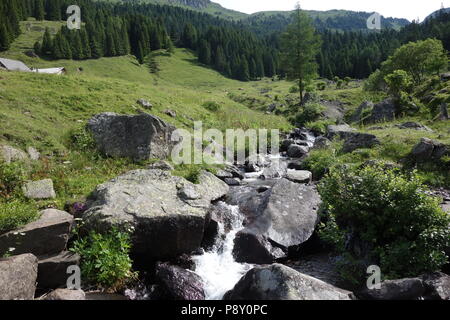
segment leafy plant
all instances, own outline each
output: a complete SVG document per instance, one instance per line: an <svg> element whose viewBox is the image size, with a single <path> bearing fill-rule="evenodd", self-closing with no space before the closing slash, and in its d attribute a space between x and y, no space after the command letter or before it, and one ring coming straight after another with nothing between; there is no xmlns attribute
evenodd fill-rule
<svg viewBox="0 0 450 320"><path fill-rule="evenodd" d="M322 230L322 235L325 239L334 238L337 231L346 235L346 238L360 239L365 250L355 250L351 246L347 247L345 252L355 260L373 264L379 264L386 278L393 278L415 276L425 272L436 271L447 262L447 257L443 249L450 244L450 237L449 228L450 218L439 206L439 201L425 194L426 189L416 173L405 175L394 169L387 169L378 164L355 169L340 167L333 170L322 182L318 187L325 207L331 216L330 221L335 221L337 228L330 226Z"/></svg>
<svg viewBox="0 0 450 320"><path fill-rule="evenodd" d="M76 150L83 151L90 150L94 149L96 145L95 141L91 132L89 132L85 126L84 126L73 129L70 134L70 142L72 147Z"/></svg>
<svg viewBox="0 0 450 320"><path fill-rule="evenodd" d="M0 196L6 198L10 198L15 192L16 194L26 178L25 171L22 164L19 162L13 162L9 164L5 162L0 162Z"/></svg>
<svg viewBox="0 0 450 320"><path fill-rule="evenodd" d="M131 245L130 235L126 232L120 231L116 228L104 234L98 233L91 231L87 237L80 238L74 242L73 246L70 250L77 253L81 256L81 269L83 277L89 282L95 285L114 291L124 287L128 281L135 278L136 274L132 270L132 262L129 256Z"/></svg>
<svg viewBox="0 0 450 320"><path fill-rule="evenodd" d="M25 201L21 199L19 200L14 200L6 202L0 202L0 234L8 232L28 223L34 221L38 216L38 211L35 204L32 202Z"/></svg>
<svg viewBox="0 0 450 320"><path fill-rule="evenodd" d="M306 123L315 121L319 119L324 109L325 108L321 105L317 103L307 103L295 116L295 124L299 126L304 126Z"/></svg>

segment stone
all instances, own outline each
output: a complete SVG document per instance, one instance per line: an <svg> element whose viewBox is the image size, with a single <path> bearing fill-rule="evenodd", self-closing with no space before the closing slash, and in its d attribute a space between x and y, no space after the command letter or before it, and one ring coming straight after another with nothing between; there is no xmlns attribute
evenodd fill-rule
<svg viewBox="0 0 450 320"><path fill-rule="evenodd" d="M40 159L40 153L33 147L28 147L27 150L27 152L31 160L36 161Z"/></svg>
<svg viewBox="0 0 450 320"><path fill-rule="evenodd" d="M67 252L69 251L64 251L59 254L50 256L48 255L39 257L38 268L37 287L40 289L54 289L59 288L66 287L68 277L70 276L67 272L67 267L75 265L79 265L80 257L77 253Z"/></svg>
<svg viewBox="0 0 450 320"><path fill-rule="evenodd" d="M31 300L34 298L36 287L36 281L38 269L38 260L33 254L24 254L5 258L0 258L0 300Z"/></svg>
<svg viewBox="0 0 450 320"><path fill-rule="evenodd" d="M133 253L151 260L160 260L172 258L184 253L189 253L199 248L202 241L207 214L212 202L218 200L227 194L229 189L228 185L208 172L201 172L198 179L199 183L195 185L181 177L172 176L169 171L155 170L134 170L98 186L93 193L88 210L83 215L84 223L83 230L107 231L114 227L124 228L129 227L134 227L134 232L132 236L133 248Z"/></svg>
<svg viewBox="0 0 450 320"><path fill-rule="evenodd" d="M80 290L60 289L56 289L47 295L43 297L43 300L61 300L59 301L65 300L69 301L86 300L86 295L84 291Z"/></svg>
<svg viewBox="0 0 450 320"><path fill-rule="evenodd" d="M418 299L423 296L425 292L425 287L420 278L404 278L406 279L390 280L382 281L380 289L370 289L366 288L357 293L355 293L358 298L365 300L413 300Z"/></svg>
<svg viewBox="0 0 450 320"><path fill-rule="evenodd" d="M291 181L297 183L311 183L312 181L312 174L310 171L302 170L289 170L288 169L286 178Z"/></svg>
<svg viewBox="0 0 450 320"><path fill-rule="evenodd" d="M165 171L173 171L174 169L174 168L169 162L162 160L161 160L152 164L147 167L149 169L157 169Z"/></svg>
<svg viewBox="0 0 450 320"><path fill-rule="evenodd" d="M30 223L19 229L0 235L0 255L4 254L11 248L15 248L14 254L18 254L31 253L37 256L58 254L66 248L67 243L74 220L73 216L66 212L53 209L49 209L41 211L39 220Z"/></svg>
<svg viewBox="0 0 450 320"><path fill-rule="evenodd" d="M450 154L450 148L439 142L426 138L422 138L420 142L414 147L411 153L411 157L417 162L429 161L434 160L438 160L444 156Z"/></svg>
<svg viewBox="0 0 450 320"><path fill-rule="evenodd" d="M309 149L307 147L294 144L293 144L289 146L287 154L289 158L300 158L307 154L309 151Z"/></svg>
<svg viewBox="0 0 450 320"><path fill-rule="evenodd" d="M246 216L246 227L239 233L245 233L253 235L252 240L254 243L259 242L259 246L265 248L267 254L272 256L272 260L277 259L284 255L290 247L297 246L308 240L312 235L319 220L318 211L321 202L320 197L315 187L292 182L286 179L280 179L274 184L272 188L258 195L252 194L237 200L240 209ZM238 262L243 262L254 263L245 258L252 254L247 251L257 250L246 242L249 236L236 237L233 253ZM277 255L272 255L273 251Z"/></svg>
<svg viewBox="0 0 450 320"><path fill-rule="evenodd" d="M176 112L170 109L168 109L164 111L165 114L173 118L176 118L177 114Z"/></svg>
<svg viewBox="0 0 450 320"><path fill-rule="evenodd" d="M225 178L224 181L227 185L232 186L237 186L241 185L241 181L239 179L235 178Z"/></svg>
<svg viewBox="0 0 450 320"><path fill-rule="evenodd" d="M22 189L25 197L31 199L52 199L56 198L56 194L53 185L53 181L50 179L43 179L45 180L32 181L25 183Z"/></svg>
<svg viewBox="0 0 450 320"><path fill-rule="evenodd" d="M27 154L21 150L12 147L7 145L0 145L0 160L2 160L6 163L8 164L12 162L27 160L28 158Z"/></svg>
<svg viewBox="0 0 450 320"><path fill-rule="evenodd" d="M340 125L328 125L327 128L327 135L326 137L331 140L336 137L343 139L347 137L352 133L356 131L356 129L350 127L350 126L346 124L342 124Z"/></svg>
<svg viewBox="0 0 450 320"><path fill-rule="evenodd" d="M378 144L380 144L380 142L376 136L371 134L363 133L350 133L352 134L348 135L344 142L343 149L344 152L347 153L353 152L354 150L364 148L371 148Z"/></svg>
<svg viewBox="0 0 450 320"><path fill-rule="evenodd" d="M425 131L432 132L432 130L428 127L418 123L414 122L407 122L396 126L400 129L411 129L421 131Z"/></svg>
<svg viewBox="0 0 450 320"><path fill-rule="evenodd" d="M179 267L164 263L159 263L156 267L156 278L158 283L163 291L164 299L171 300L186 300L190 301L201 300L205 300L205 295L203 287L203 281L200 276L192 272Z"/></svg>
<svg viewBox="0 0 450 320"><path fill-rule="evenodd" d="M394 101L392 98L388 98L381 102L376 104L373 106L371 114L365 119L365 123L373 123L389 121L395 119L396 110L396 106Z"/></svg>
<svg viewBox="0 0 450 320"><path fill-rule="evenodd" d="M313 149L321 149L329 147L331 145L331 141L325 137L321 136L317 138L314 143Z"/></svg>
<svg viewBox="0 0 450 320"><path fill-rule="evenodd" d="M296 271L293 269L280 264L272 264L274 265L256 267L247 272L240 280L233 289L225 294L224 300L351 300L353 297L351 292L336 287L322 281Z"/></svg>
<svg viewBox="0 0 450 320"><path fill-rule="evenodd" d="M450 300L450 276L446 274L439 272L427 274L421 277L426 289L426 298L436 300Z"/></svg>
<svg viewBox="0 0 450 320"><path fill-rule="evenodd" d="M137 103L141 106L146 109L150 109L149 110L153 108L153 105L148 101L144 99L140 99L136 101L138 102Z"/></svg>
<svg viewBox="0 0 450 320"><path fill-rule="evenodd" d="M374 106L373 102L369 101L365 101L360 105L352 115L350 119L350 122L353 123L359 123L362 121L363 123L365 119L363 119L364 115L368 113L367 112L372 110Z"/></svg>
<svg viewBox="0 0 450 320"><path fill-rule="evenodd" d="M135 115L121 115L114 113L102 113L94 116L88 123L88 127L92 133L99 151L108 156L119 158L123 157L127 158L131 158L138 161L152 159L166 159L170 157L172 149L179 140L175 136L172 140L172 135L176 128L157 117L146 113Z"/></svg>

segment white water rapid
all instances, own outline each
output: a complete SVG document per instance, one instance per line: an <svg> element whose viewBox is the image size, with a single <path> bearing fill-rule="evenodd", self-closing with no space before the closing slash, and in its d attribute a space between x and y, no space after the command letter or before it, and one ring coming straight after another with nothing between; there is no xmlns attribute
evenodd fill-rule
<svg viewBox="0 0 450 320"><path fill-rule="evenodd" d="M222 299L225 293L233 288L234 286L246 272L250 270L253 266L249 264L244 264L236 262L232 253L234 245L234 240L238 232L244 228L242 225L243 220L243 216L239 211L238 206L232 206L222 203L221 205L225 206L230 209L231 226L231 230L227 233L224 241L215 245L211 251L206 252L202 255L192 257L196 265L195 273L199 275L203 280L205 284L205 290L206 300L218 300ZM224 234L224 226L220 224L220 234Z"/></svg>

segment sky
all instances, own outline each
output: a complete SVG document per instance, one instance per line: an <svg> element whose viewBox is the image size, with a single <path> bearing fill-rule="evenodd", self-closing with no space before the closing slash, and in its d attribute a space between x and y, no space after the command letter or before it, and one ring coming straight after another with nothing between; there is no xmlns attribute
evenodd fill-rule
<svg viewBox="0 0 450 320"><path fill-rule="evenodd" d="M308 10L317 10L321 11L333 9L343 9L355 11L377 12L386 17L406 18L411 21L419 18L421 22L427 16L431 13L441 8L442 2L446 8L450 6L450 0L300 0L301 8ZM212 0L213 2L220 3L223 7L247 13L252 13L262 11L284 11L293 9L298 0Z"/></svg>

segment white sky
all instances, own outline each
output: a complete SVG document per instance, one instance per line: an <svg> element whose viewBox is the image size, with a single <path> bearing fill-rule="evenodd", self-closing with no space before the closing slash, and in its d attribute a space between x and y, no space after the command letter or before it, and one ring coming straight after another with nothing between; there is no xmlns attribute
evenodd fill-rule
<svg viewBox="0 0 450 320"><path fill-rule="evenodd" d="M446 8L450 6L450 0L300 0L301 8L308 10L318 10L343 9L355 11L377 12L386 17L390 17L405 18L411 21L418 18L422 21L427 16L431 13L441 8L441 2ZM247 13L252 13L262 11L279 11L292 10L295 6L298 0L212 0L213 2L220 3L223 7Z"/></svg>

